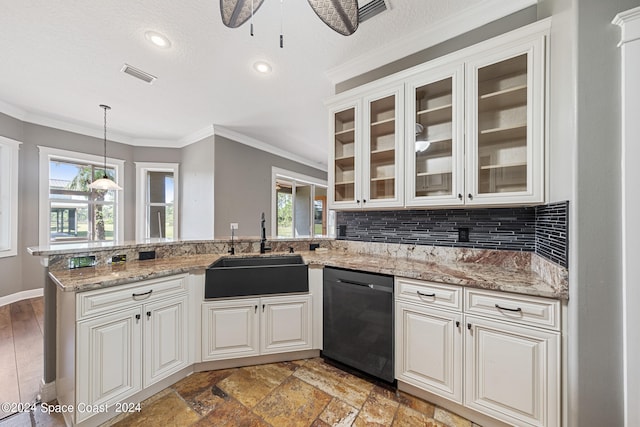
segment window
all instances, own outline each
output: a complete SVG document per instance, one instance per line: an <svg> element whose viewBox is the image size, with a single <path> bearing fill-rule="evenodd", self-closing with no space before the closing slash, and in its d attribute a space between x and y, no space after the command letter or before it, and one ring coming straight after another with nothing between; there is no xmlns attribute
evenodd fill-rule
<svg viewBox="0 0 640 427"><path fill-rule="evenodd" d="M110 191L92 190L87 187L95 179L101 178L105 172L102 157L39 146L40 154L40 203L46 209L40 209L41 228L40 235L40 245L74 242L105 241L123 241L122 219L123 215L123 191ZM106 174L123 188L123 161L108 159Z"/></svg>
<svg viewBox="0 0 640 427"><path fill-rule="evenodd" d="M137 201L136 226L136 237L139 241L151 238L159 238L178 239L178 189L179 165L175 163L148 163L136 162L137 191L136 196Z"/></svg>
<svg viewBox="0 0 640 427"><path fill-rule="evenodd" d="M17 255L18 202L18 166L19 160L18 153L20 142L4 137L0 137L0 258Z"/></svg>
<svg viewBox="0 0 640 427"><path fill-rule="evenodd" d="M272 229L275 236L281 238L320 236L328 236L327 215L327 186L326 182L315 178L276 168L273 168L272 175L273 200L272 217Z"/></svg>

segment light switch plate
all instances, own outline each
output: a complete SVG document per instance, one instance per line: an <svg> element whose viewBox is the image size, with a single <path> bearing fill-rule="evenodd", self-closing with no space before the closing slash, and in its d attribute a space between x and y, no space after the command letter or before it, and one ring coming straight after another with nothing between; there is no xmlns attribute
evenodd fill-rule
<svg viewBox="0 0 640 427"><path fill-rule="evenodd" d="M233 230L237 230L238 228L238 223L230 223L230 229Z"/></svg>

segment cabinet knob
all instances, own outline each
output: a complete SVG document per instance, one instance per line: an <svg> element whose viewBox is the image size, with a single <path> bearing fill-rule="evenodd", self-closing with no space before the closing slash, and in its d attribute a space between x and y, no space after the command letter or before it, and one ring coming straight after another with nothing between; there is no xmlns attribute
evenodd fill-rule
<svg viewBox="0 0 640 427"><path fill-rule="evenodd" d="M471 323L468 323L467 326L468 330L471 330L472 328L472 327Z"/></svg>
<svg viewBox="0 0 640 427"><path fill-rule="evenodd" d="M139 314L137 314L135 315L136 321L139 321L141 317L141 315Z"/></svg>
<svg viewBox="0 0 640 427"><path fill-rule="evenodd" d="M358 200L357 198L356 203L359 204L360 202L359 198Z"/></svg>
<svg viewBox="0 0 640 427"><path fill-rule="evenodd" d="M256 304L254 307L254 314L257 313L257 309L258 307Z"/></svg>
<svg viewBox="0 0 640 427"><path fill-rule="evenodd" d="M470 192L468 195L468 199L471 200L473 200L473 196Z"/></svg>
<svg viewBox="0 0 640 427"><path fill-rule="evenodd" d="M264 312L265 308L265 304L262 304L262 312Z"/></svg>
<svg viewBox="0 0 640 427"><path fill-rule="evenodd" d="M460 326L460 321L456 321L455 324L458 329Z"/></svg>
<svg viewBox="0 0 640 427"><path fill-rule="evenodd" d="M458 199L461 200L463 200L463 196L460 192L458 195Z"/></svg>
<svg viewBox="0 0 640 427"><path fill-rule="evenodd" d="M363 199L363 203L366 203L368 201L365 199Z"/></svg>
<svg viewBox="0 0 640 427"><path fill-rule="evenodd" d="M151 317L151 311L147 311L146 314L148 319L149 318Z"/></svg>

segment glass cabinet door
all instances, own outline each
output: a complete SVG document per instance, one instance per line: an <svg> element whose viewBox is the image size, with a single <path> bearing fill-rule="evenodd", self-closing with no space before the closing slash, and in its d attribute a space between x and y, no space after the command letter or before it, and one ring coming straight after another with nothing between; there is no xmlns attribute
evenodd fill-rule
<svg viewBox="0 0 640 427"><path fill-rule="evenodd" d="M333 178L334 183L333 192L333 201L337 204L356 204L357 187L356 182L356 122L357 110L356 106L354 106L333 113L333 141L334 147L333 166Z"/></svg>
<svg viewBox="0 0 640 427"><path fill-rule="evenodd" d="M365 163L365 177L363 181L363 207L381 206L398 206L402 204L402 198L399 189L399 183L402 166L401 159L402 124L399 120L399 106L402 89L396 89L392 93L373 97L367 99L368 118L367 123L368 127L365 131L365 147L366 155L363 159Z"/></svg>
<svg viewBox="0 0 640 427"><path fill-rule="evenodd" d="M496 50L468 63L468 101L467 200L468 204L487 204L511 202L531 203L544 201L544 55L544 38L506 50Z"/></svg>
<svg viewBox="0 0 640 427"><path fill-rule="evenodd" d="M460 189L463 168L462 159L462 96L461 80L462 66L452 69L435 70L427 74L429 78L419 76L409 82L407 86L408 107L407 116L407 141L406 152L407 174L406 181L407 205L416 206L435 204L462 204L464 201Z"/></svg>
<svg viewBox="0 0 640 427"><path fill-rule="evenodd" d="M477 170L477 192L480 194L527 191L527 54L522 54L510 59L486 66L478 69L478 86L477 99L478 111L477 148L478 159Z"/></svg>

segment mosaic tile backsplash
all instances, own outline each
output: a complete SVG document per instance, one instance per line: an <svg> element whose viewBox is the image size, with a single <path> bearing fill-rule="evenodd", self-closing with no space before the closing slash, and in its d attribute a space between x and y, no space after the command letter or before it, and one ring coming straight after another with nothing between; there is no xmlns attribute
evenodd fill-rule
<svg viewBox="0 0 640 427"><path fill-rule="evenodd" d="M468 209L375 211L346 211L337 213L338 240L344 240L475 248L523 251L534 252L564 267L568 267L568 201L533 207ZM459 241L459 229L468 229L468 242Z"/></svg>

